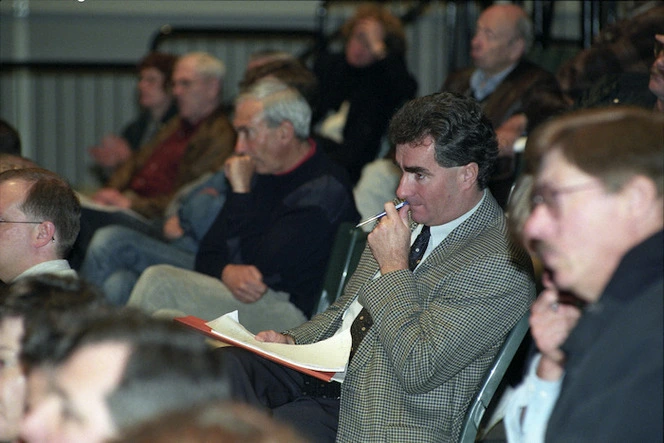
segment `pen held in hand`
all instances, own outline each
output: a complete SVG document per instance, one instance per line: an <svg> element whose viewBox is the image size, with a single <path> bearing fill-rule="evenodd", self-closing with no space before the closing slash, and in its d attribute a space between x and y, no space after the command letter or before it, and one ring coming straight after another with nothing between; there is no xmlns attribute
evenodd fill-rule
<svg viewBox="0 0 664 443"><path fill-rule="evenodd" d="M356 225L356 228L363 226L371 222L379 219L386 215L385 211L382 212L372 217L361 222ZM402 208L403 206L408 204L408 202L407 201L403 201L395 206L395 209L398 210Z"/></svg>

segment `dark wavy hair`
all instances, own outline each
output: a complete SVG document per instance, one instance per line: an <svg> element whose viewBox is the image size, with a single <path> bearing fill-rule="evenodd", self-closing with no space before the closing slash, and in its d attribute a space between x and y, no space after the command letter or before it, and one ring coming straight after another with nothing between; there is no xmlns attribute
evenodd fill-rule
<svg viewBox="0 0 664 443"><path fill-rule="evenodd" d="M472 98L448 92L443 92L414 99L404 105L392 118L389 128L389 137L392 144L397 145L423 142L426 137L432 137L435 143L435 159L440 166L447 168L466 165L473 162L478 165L478 173L477 182L480 189L485 189L493 171L498 154L497 142L491 122L483 113L479 104Z"/></svg>

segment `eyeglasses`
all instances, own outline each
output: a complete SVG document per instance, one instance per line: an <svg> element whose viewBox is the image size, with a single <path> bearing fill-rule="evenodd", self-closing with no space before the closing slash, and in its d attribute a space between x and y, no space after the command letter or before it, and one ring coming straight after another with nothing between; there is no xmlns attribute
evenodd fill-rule
<svg viewBox="0 0 664 443"><path fill-rule="evenodd" d="M589 190L599 187L601 184L597 182L588 182L585 183L556 188L558 189L545 186L535 187L532 194L531 201L531 212L535 210L536 207L543 204L555 216L560 216L560 196L562 195Z"/></svg>
<svg viewBox="0 0 664 443"><path fill-rule="evenodd" d="M17 221L1 220L0 218L0 223L4 223L21 224L40 224L44 222L42 221Z"/></svg>
<svg viewBox="0 0 664 443"><path fill-rule="evenodd" d="M664 44L659 41L660 40L655 40L654 47L654 57L657 58L664 52Z"/></svg>

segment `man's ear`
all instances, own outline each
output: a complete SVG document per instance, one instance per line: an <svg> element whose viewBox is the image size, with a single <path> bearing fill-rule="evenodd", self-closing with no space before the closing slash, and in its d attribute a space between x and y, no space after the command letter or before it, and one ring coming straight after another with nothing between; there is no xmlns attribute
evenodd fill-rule
<svg viewBox="0 0 664 443"><path fill-rule="evenodd" d="M510 49L509 53L512 63L515 63L522 58L525 54L525 40L522 38L514 38L510 45Z"/></svg>
<svg viewBox="0 0 664 443"><path fill-rule="evenodd" d="M289 120L285 120L278 126L277 133L281 142L289 142L295 137L295 133L293 124Z"/></svg>
<svg viewBox="0 0 664 443"><path fill-rule="evenodd" d="M54 224L50 221L44 221L36 227L34 238L35 244L38 247L42 247L49 244L50 242L54 242L55 238L55 228Z"/></svg>
<svg viewBox="0 0 664 443"><path fill-rule="evenodd" d="M221 97L222 85L220 81L216 78L211 77L206 79L206 88L210 97Z"/></svg>
<svg viewBox="0 0 664 443"><path fill-rule="evenodd" d="M655 183L646 177L641 175L637 175L628 181L621 192L625 195L627 204L626 211L636 220L642 220L651 210L658 210L656 203L659 200Z"/></svg>
<svg viewBox="0 0 664 443"><path fill-rule="evenodd" d="M478 164L474 162L469 163L469 164L462 166L459 172L459 179L460 185L463 189L467 189L473 186L477 186L477 180L479 169Z"/></svg>

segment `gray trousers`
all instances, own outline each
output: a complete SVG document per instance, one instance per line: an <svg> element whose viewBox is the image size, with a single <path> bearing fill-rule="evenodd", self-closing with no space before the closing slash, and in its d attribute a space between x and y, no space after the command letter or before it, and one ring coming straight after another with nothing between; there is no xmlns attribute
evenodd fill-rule
<svg viewBox="0 0 664 443"><path fill-rule="evenodd" d="M277 331L282 331L299 325L308 320L303 312L289 301L289 294L270 289L255 303L244 303L236 299L220 279L203 274L167 265L150 266L144 271L134 287L127 305L137 307L150 314L161 317L174 317L186 315L192 315L208 321L237 309L240 323L252 333L270 329Z"/></svg>

